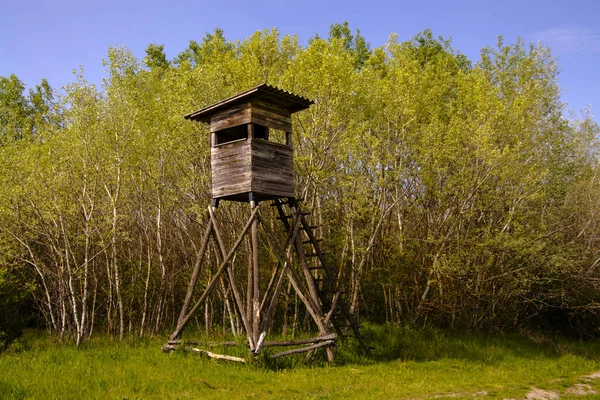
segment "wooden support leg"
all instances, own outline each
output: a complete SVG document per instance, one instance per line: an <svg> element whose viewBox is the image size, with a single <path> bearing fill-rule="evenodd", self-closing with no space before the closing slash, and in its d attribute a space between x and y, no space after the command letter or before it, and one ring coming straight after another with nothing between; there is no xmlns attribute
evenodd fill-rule
<svg viewBox="0 0 600 400"><path fill-rule="evenodd" d="M260 281L259 258L258 228L258 219L256 218L252 221L251 237L251 241L253 264L253 335L254 343L258 343L260 335ZM255 202L250 202L253 209L257 210L258 208Z"/></svg>
<svg viewBox="0 0 600 400"><path fill-rule="evenodd" d="M302 281L300 275L292 268L286 268L287 277L290 282L309 313L315 322L321 335L331 334L327 326L324 322L324 318L320 304L314 302L311 296L305 296L305 290L298 283ZM268 227L259 215L258 218L266 234L267 239L275 254L281 264L291 264L287 255L282 255L277 246L273 235ZM333 362L334 356L332 346L327 346L328 361Z"/></svg>
<svg viewBox="0 0 600 400"><path fill-rule="evenodd" d="M211 290L213 289L222 273L225 271L231 258L243 240L244 236L246 235L258 213L258 207L252 213L250 218L235 244L223 261L202 295L189 312L178 324L174 332L171 336L171 339L175 339L179 337L180 334L190 320L192 316L206 299Z"/></svg>
<svg viewBox="0 0 600 400"><path fill-rule="evenodd" d="M247 318L249 328L248 333L249 337L253 337L253 320L252 307L253 285L253 262L251 246L251 242L249 236L246 239L246 244L248 257L247 264L247 276L246 299L246 320Z"/></svg>
<svg viewBox="0 0 600 400"><path fill-rule="evenodd" d="M252 332L248 323L248 321L245 315L243 306L240 294L237 288L233 274L232 268L230 262L227 267L227 276L234 295L234 298L238 312L242 320L243 325L247 335L249 339L249 344L252 350L254 347L254 341L250 339ZM213 211L209 208L209 213L211 220L213 223L213 231L218 247L220 253L223 260L226 256L224 244L222 239L220 233Z"/></svg>
<svg viewBox="0 0 600 400"><path fill-rule="evenodd" d="M187 311L189 307L202 264L210 237L211 232L214 220L210 219L207 226L203 239L201 247L197 257L188 288L184 302L178 320L178 325L183 320Z"/></svg>

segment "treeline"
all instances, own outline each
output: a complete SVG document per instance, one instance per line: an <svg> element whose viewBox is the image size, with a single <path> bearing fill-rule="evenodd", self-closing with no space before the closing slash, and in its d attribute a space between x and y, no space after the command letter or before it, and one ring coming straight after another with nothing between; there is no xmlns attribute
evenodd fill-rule
<svg viewBox="0 0 600 400"><path fill-rule="evenodd" d="M229 41L216 29L169 61L161 45L149 45L142 61L125 48L110 48L105 64L108 72L101 89L87 83L82 75L58 92L45 82L27 93L17 77L0 78L0 309L0 330L10 336L10 324L34 309L37 320L58 336L75 338L78 343L98 331L121 336L151 334L173 328L199 248L210 201L209 141L207 127L184 120L182 115L264 82L312 99L316 104L294 117L296 187L325 240L324 245L338 268L352 310L370 321L458 329L510 329L533 327L598 335L600 295L600 195L598 155L598 126L590 117L568 117L559 96L556 64L548 48L518 42L482 49L480 60L470 60L427 30L402 43L393 34L384 46L372 49L357 30L353 35L347 24L335 24L327 39L315 37L302 47L295 36L280 37L276 29L261 31L242 41ZM215 292L197 319L199 325L228 330L228 290L224 287ZM233 225L247 217L246 207L223 204L218 213ZM293 298L281 324L303 319ZM201 279L208 283L211 272L208 268Z"/></svg>

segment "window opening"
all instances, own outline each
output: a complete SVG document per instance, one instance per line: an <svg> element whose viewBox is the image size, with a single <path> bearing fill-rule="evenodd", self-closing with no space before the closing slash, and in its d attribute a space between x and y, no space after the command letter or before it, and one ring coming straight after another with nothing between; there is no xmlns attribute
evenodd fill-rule
<svg viewBox="0 0 600 400"><path fill-rule="evenodd" d="M286 145L286 132L281 130L270 128L269 131L269 141L276 143L282 144Z"/></svg>
<svg viewBox="0 0 600 400"><path fill-rule="evenodd" d="M247 125L240 125L233 127L229 128L219 131L215 132L215 145L220 145L235 141L247 139L248 134L248 130Z"/></svg>

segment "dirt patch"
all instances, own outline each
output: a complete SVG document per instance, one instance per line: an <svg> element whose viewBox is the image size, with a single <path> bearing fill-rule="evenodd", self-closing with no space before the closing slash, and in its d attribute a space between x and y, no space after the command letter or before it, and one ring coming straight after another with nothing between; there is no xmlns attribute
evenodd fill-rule
<svg viewBox="0 0 600 400"><path fill-rule="evenodd" d="M600 370L589 375L582 377L587 380L600 379Z"/></svg>
<svg viewBox="0 0 600 400"><path fill-rule="evenodd" d="M529 400L558 400L560 397L559 393L552 391L545 390L534 388L527 394L526 399Z"/></svg>
<svg viewBox="0 0 600 400"><path fill-rule="evenodd" d="M567 389L566 392L568 394L580 396L584 396L588 395L597 394L597 392L590 385L586 384L575 384L574 386Z"/></svg>
<svg viewBox="0 0 600 400"><path fill-rule="evenodd" d="M561 393L554 391L540 389L533 387L529 393L528 392L525 398L527 400L557 400L561 398ZM573 386L566 389L563 394L571 396L580 396L597 395L598 393L589 383L578 383ZM487 396L489 392L483 391L469 394L461 393L452 393L433 396L433 398L441 398L466 397L470 395L474 398L481 396ZM578 377L577 380L585 382L589 382L600 379L600 370L589 375ZM564 379L554 379L548 383L553 383L562 381ZM519 400L512 398L506 398L505 400Z"/></svg>

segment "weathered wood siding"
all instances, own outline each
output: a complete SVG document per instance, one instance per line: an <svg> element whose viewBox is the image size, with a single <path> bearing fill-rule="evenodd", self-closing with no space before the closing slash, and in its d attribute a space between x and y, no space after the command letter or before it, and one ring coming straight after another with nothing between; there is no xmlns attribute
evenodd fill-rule
<svg viewBox="0 0 600 400"><path fill-rule="evenodd" d="M213 147L211 151L212 192L213 198L236 197L237 200L244 200L243 195L253 191L259 199L281 197L294 197L293 156L293 150L288 146L263 140L245 140Z"/></svg>
<svg viewBox="0 0 600 400"><path fill-rule="evenodd" d="M274 104L261 101L253 101L251 107L251 122L257 124L288 132L292 132L292 124L291 115L289 111Z"/></svg>
<svg viewBox="0 0 600 400"><path fill-rule="evenodd" d="M241 104L218 113L212 116L210 120L210 131L214 132L244 124L251 122L257 124L288 132L292 132L292 126L291 115L289 111L276 105L267 103L263 101L252 101L254 102Z"/></svg>
<svg viewBox="0 0 600 400"><path fill-rule="evenodd" d="M258 194L283 197L294 197L293 155L293 150L288 146L267 141L255 140L251 143L252 149L252 191Z"/></svg>
<svg viewBox="0 0 600 400"><path fill-rule="evenodd" d="M245 103L224 110L214 115L210 119L210 131L214 132L240 125L250 123L251 121L251 107L250 103Z"/></svg>
<svg viewBox="0 0 600 400"><path fill-rule="evenodd" d="M211 148L212 195L214 199L242 193L247 193L251 191L251 142L247 140L222 145Z"/></svg>

